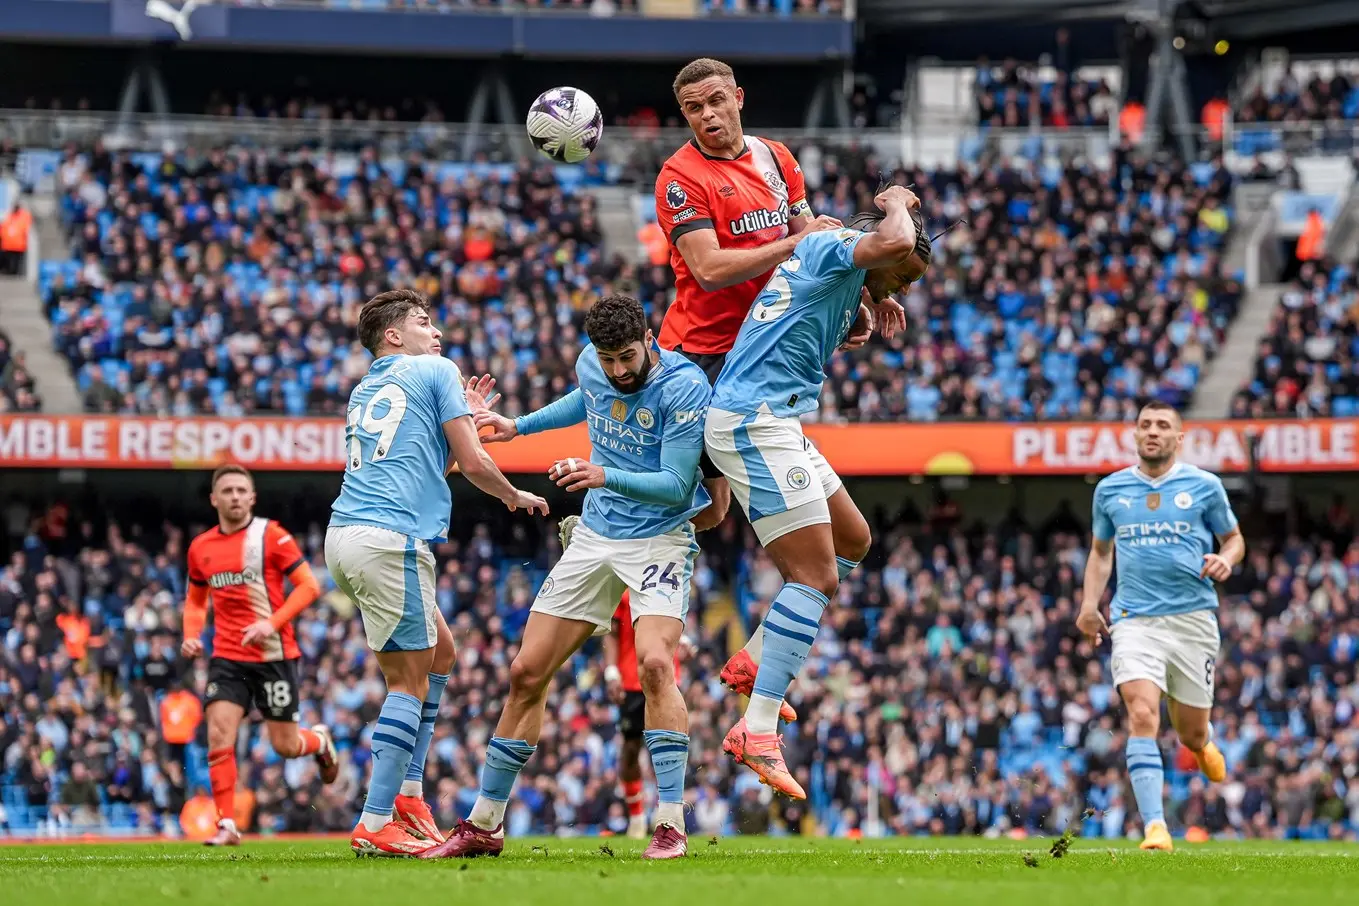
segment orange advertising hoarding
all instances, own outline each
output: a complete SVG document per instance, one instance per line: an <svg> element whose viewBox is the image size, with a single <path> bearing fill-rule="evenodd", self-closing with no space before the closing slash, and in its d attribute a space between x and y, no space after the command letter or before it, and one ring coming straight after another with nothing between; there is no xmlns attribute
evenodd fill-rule
<svg viewBox="0 0 1359 906"><path fill-rule="evenodd" d="M0 417L0 468L208 469L230 460L258 470L338 471L344 468L345 426L339 419L271 418L240 419L17 415ZM807 425L806 431L842 476L933 474L1077 475L1105 473L1135 461L1131 425L1098 423L958 424ZM1251 438L1257 439L1260 469L1273 472L1359 471L1359 419L1194 422L1187 425L1183 459L1213 471L1231 473L1248 469ZM588 456L588 439L583 425L487 447L503 471L518 473L544 472L557 458Z"/></svg>

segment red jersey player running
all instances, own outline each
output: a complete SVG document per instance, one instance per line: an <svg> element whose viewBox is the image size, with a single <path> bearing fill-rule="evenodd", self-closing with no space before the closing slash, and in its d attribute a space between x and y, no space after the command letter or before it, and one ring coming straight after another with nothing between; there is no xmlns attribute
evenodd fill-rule
<svg viewBox="0 0 1359 906"><path fill-rule="evenodd" d="M703 57L683 67L672 87L694 137L665 162L655 184L657 218L671 245L671 262L676 278L676 296L666 314L658 343L695 361L715 383L754 300L779 264L791 256L802 233L841 227L839 220L811 214L800 166L782 143L745 134L739 117L745 99L729 65ZM758 629L746 646L729 660L720 677L732 690L748 696L752 692L763 636ZM702 460L704 482L713 503L693 520L698 531L720 524L730 504L730 490L722 474L705 454ZM859 327L870 315L862 308L849 347L865 343L869 332ZM779 714L784 720L796 720L795 711L785 701Z"/></svg>
<svg viewBox="0 0 1359 906"><path fill-rule="evenodd" d="M645 715L645 697L639 674L635 643L635 632L627 592L624 592L613 618L612 632L604 639L606 685L610 697L619 707L619 727L622 743L620 747L618 772L629 819L627 835L635 839L645 839L648 835L640 756L644 743ZM676 681L680 679L680 665L691 649L691 641L682 636L675 652Z"/></svg>
<svg viewBox="0 0 1359 906"><path fill-rule="evenodd" d="M276 522L254 515L255 491L251 474L239 465L223 465L213 473L210 500L218 515L219 525L195 537L188 550L189 587L184 613L181 655L192 659L205 651L200 637L205 625L209 598L213 607L215 630L206 691L209 775L218 815L218 831L206 845L240 845L240 835L235 824L234 801L237 781L236 742L240 722L253 705L263 713L271 745L282 758L315 757L324 783L334 782L339 764L330 731L323 725L299 729L297 663L300 655L291 621L319 596L319 585L292 536ZM292 583L294 589L284 598L284 577Z"/></svg>

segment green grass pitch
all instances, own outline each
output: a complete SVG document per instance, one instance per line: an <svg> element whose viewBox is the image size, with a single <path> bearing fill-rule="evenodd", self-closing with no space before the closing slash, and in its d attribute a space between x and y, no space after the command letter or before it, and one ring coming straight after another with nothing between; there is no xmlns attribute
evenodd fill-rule
<svg viewBox="0 0 1359 906"><path fill-rule="evenodd" d="M238 850L208 850L191 843L0 846L0 902L6 906L144 906L149 903L183 903L195 906L392 906L473 903L495 906L599 906L603 904L710 906L734 904L844 906L939 904L1001 906L1188 906L1359 903L1359 849L1352 845L1257 842L1183 845L1173 854L1147 854L1124 842L1073 840L1063 857L1050 855L1053 840L1009 841L901 838L858 842L846 840L694 837L687 859L655 865L640 861L640 842L597 838L512 840L501 859L427 862L354 858L343 840L297 842L253 841Z"/></svg>

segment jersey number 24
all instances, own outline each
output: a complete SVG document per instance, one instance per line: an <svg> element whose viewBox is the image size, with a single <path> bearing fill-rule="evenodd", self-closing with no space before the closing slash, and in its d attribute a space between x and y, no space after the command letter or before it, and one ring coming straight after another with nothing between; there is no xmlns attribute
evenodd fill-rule
<svg viewBox="0 0 1359 906"><path fill-rule="evenodd" d="M363 467L362 448L359 431L376 436L376 443L369 461L375 463L385 460L407 408L407 396L400 384L390 383L381 387L370 399L366 405L357 405L348 410L346 423L348 452L347 471L357 471ZM385 402L387 406L381 415L376 414Z"/></svg>

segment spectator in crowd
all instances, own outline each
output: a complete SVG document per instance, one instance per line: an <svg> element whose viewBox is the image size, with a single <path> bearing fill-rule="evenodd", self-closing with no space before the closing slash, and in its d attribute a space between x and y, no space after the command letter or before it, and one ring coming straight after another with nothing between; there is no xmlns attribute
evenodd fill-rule
<svg viewBox="0 0 1359 906"><path fill-rule="evenodd" d="M41 410L41 399L36 392L35 383L26 366L26 358L23 352L14 351L8 334L0 329L0 414L15 412L33 412Z"/></svg>

